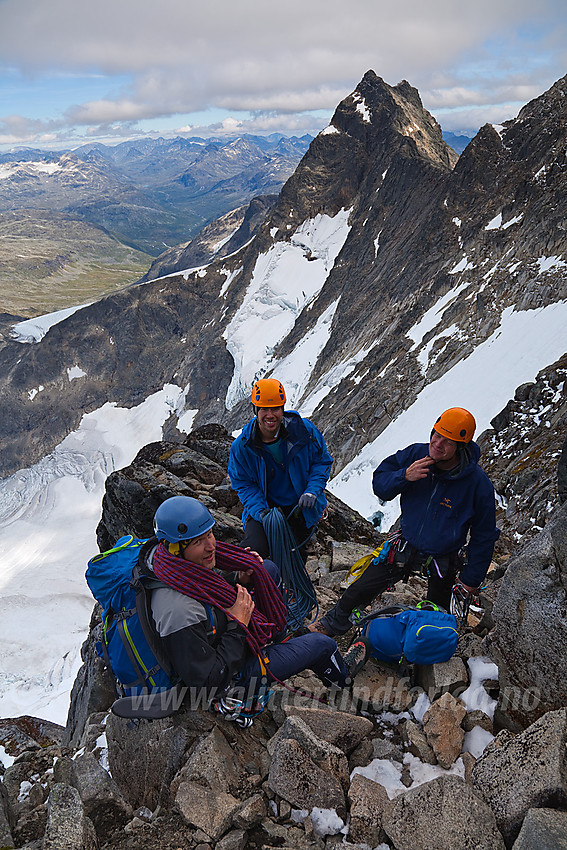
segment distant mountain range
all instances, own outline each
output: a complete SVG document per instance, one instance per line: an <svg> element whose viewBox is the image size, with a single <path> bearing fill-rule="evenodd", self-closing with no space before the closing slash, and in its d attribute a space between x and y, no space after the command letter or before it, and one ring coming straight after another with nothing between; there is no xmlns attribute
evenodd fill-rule
<svg viewBox="0 0 567 850"><path fill-rule="evenodd" d="M205 224L243 205L258 195L277 194L309 146L311 136L287 138L277 134L266 137L245 136L228 139L179 138L130 141L114 146L87 144L73 151L56 152L34 149L20 149L0 155L0 286L4 295L0 310L28 316L84 302L141 279L156 256L192 238Z"/></svg>
<svg viewBox="0 0 567 850"><path fill-rule="evenodd" d="M472 137L464 135L457 135L451 132L443 131L443 137L445 142L459 154L461 154L470 142Z"/></svg>
<svg viewBox="0 0 567 850"><path fill-rule="evenodd" d="M125 244L154 256L190 238L207 222L243 204L258 194L277 193L307 149L312 137L289 138L277 135L266 137L245 136L229 139L186 139L182 138L128 141L115 146L88 144L71 151L59 152L25 149L0 155L0 211L32 209L60 211L106 230Z"/></svg>

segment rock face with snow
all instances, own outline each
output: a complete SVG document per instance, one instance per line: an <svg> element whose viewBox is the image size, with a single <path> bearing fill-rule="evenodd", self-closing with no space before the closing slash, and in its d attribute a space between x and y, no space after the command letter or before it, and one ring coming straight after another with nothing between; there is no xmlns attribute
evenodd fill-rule
<svg viewBox="0 0 567 850"><path fill-rule="evenodd" d="M254 197L249 204L227 213L207 226L190 242L173 248L159 256L154 262L141 282L148 281L174 273L206 265L214 259L222 258L238 250L251 239L255 232L277 200L277 194Z"/></svg>
<svg viewBox="0 0 567 850"><path fill-rule="evenodd" d="M496 415L479 441L482 453L482 465L499 493L498 525L509 546L535 535L543 528L553 508L567 490L567 450L562 461L567 430L567 354L538 374L535 381L522 384L501 412Z"/></svg>
<svg viewBox="0 0 567 850"><path fill-rule="evenodd" d="M178 388L173 416L191 411L195 425L218 421L231 430L247 419L250 382L259 374L276 374L286 385L291 405L312 417L324 433L335 460L333 490L367 517L378 507L368 485L371 472L384 453L426 436L440 401L432 408L433 386L444 407L457 403L474 408L482 431L522 385L565 353L565 234L561 215L565 205L566 77L501 128L483 127L459 158L443 141L439 126L422 106L417 91L406 82L391 87L369 70L353 93L340 103L329 125L313 142L274 205L262 211L250 232L255 236L201 270L132 287L81 310L50 328L40 342L28 345L6 339L0 352L3 411L0 432L2 473L7 474L40 458L80 421L81 415L108 401L131 407L168 383ZM537 524L543 523L547 509L538 495ZM540 461L534 455L532 475L539 475Z"/></svg>

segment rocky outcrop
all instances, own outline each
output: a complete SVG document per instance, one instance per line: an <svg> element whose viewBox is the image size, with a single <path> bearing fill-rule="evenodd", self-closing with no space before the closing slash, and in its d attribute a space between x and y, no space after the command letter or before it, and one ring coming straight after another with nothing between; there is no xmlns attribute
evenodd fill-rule
<svg viewBox="0 0 567 850"><path fill-rule="evenodd" d="M427 783L400 796L386 807L383 817L383 829L397 850L412 850L417 846L426 850L452 850L456 847L472 850L504 850L505 846L492 811L460 777L446 776Z"/></svg>
<svg viewBox="0 0 567 850"><path fill-rule="evenodd" d="M563 444L558 467L557 483L558 489L558 496L559 500L563 505L567 500L567 435Z"/></svg>
<svg viewBox="0 0 567 850"><path fill-rule="evenodd" d="M18 743L24 751L4 776L5 832L20 847L25 840L66 841L69 848L131 848L144 845L175 849L183 839L189 847L289 846L321 850L334 847L341 829L349 842L374 846L383 841L396 850L421 846L440 850L466 847L505 848L536 830L552 833L558 822L539 818L539 807L557 817L565 808L565 710L543 714L532 705L522 707L524 732L509 731L520 714L507 714L503 704L492 721L499 682L485 680L484 698L466 706L459 697L469 687L473 662L487 652L482 643L483 625L464 631L455 657L443 664L413 670L411 676L369 660L349 692L329 694L307 670L284 686L276 685L268 705L250 729L242 729L202 706L157 721L123 719L107 713L112 698L99 683L101 670L91 649L84 650L85 664L74 689L66 734L39 756L32 746L36 728ZM98 535L101 547L120 533L149 534L153 506L167 496L182 492L197 496L211 507L222 535L238 537L239 508L226 484L226 467L231 438L221 426L206 426L191 433L183 443L155 443L144 448L130 467L110 475ZM373 527L334 499L328 519L322 523L307 564L317 584L322 608L335 602L341 584L324 587L324 577L341 576L348 561L375 547L377 537ZM383 603L418 601L424 591L423 580L414 576L409 583L383 595ZM557 559L567 563L567 552L561 543L556 550ZM505 577L514 576L513 562Z"/></svg>
<svg viewBox="0 0 567 850"><path fill-rule="evenodd" d="M482 708L464 705L458 696L468 688L472 661L482 659L481 637L469 628L459 638L458 656L434 670L424 667L403 679L399 670L369 660L350 691L329 694L308 671L288 681L286 689L277 684L268 705L247 730L202 707L155 721L122 719L107 712L112 696L103 710L84 718L82 729L77 724L89 701L82 698L80 712L71 707L72 734L53 726L32 722L7 728L3 743L16 762L3 775L0 828L6 847L49 847L68 850L132 850L139 847L180 848L289 847L331 850L345 832L347 845L385 843L394 850L474 848L526 850L530 836L554 836L567 815L567 723L564 709L546 714L533 723L536 711L524 712L524 732L494 729L489 716L496 702L498 682L486 680ZM423 581L413 578L409 587L388 593L389 602L423 592ZM79 681L94 682L98 674L95 668ZM328 605L336 599L336 592L328 591ZM94 659L87 655L86 666L94 667ZM81 701L76 690L72 701Z"/></svg>
<svg viewBox="0 0 567 850"><path fill-rule="evenodd" d="M400 727L409 725L408 710L368 711L353 694L342 694L340 710L325 693L307 699L303 676L289 682L292 692L277 686L267 707L246 730L205 709L183 710L159 721L132 721L105 714L94 717L77 750L52 743L41 749L27 749L29 741L12 751L17 761L3 773L0 827L5 847L35 848L41 840L52 850L132 850L141 846L231 848L285 846L323 850L336 846L335 834L346 833L346 845L385 843L394 850L411 850L417 846L436 850L546 847L543 837L557 835L567 815L566 709L548 713L517 735L503 729L478 758L456 746L451 758L444 747L445 766L415 754L415 734L400 738ZM424 718L419 708L426 694L414 686L409 707L412 725L434 745L439 729L431 730L427 716L444 714L445 734L463 741L465 719L473 714L447 694L432 703ZM532 835L543 836L539 845L526 843ZM395 680L400 673L390 668L389 676Z"/></svg>
<svg viewBox="0 0 567 850"><path fill-rule="evenodd" d="M567 503L555 509L545 528L510 559L492 613L494 627L485 639L486 650L498 663L500 674L500 706L508 717L521 723L527 707L532 706L536 715L567 705L567 684L565 674L564 653L567 640Z"/></svg>
<svg viewBox="0 0 567 850"><path fill-rule="evenodd" d="M567 710L563 709L545 715L523 732L512 738L503 731L487 748L472 769L472 784L474 791L486 801L493 811L499 828L508 846L512 845L529 810L536 807L567 809Z"/></svg>
<svg viewBox="0 0 567 850"><path fill-rule="evenodd" d="M504 408L491 422L491 428L483 433L479 439L482 455L482 465L493 483L498 494L498 524L509 552L519 540L526 540L535 535L544 527L557 503L557 499L564 501L567 496L567 396L567 354L539 373L534 382L521 385Z"/></svg>
<svg viewBox="0 0 567 850"><path fill-rule="evenodd" d="M86 814L78 791L71 786L64 783L53 783L48 800L48 815L46 828L43 840L43 850L88 850L97 850L97 839L93 824Z"/></svg>

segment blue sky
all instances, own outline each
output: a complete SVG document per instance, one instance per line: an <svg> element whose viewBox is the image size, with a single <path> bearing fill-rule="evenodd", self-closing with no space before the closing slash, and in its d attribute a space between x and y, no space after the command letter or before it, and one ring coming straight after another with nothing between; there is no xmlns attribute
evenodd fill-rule
<svg viewBox="0 0 567 850"><path fill-rule="evenodd" d="M112 143L144 134L211 134L239 132L316 133L327 124L337 103L352 90L369 68L393 85L405 78L419 89L423 102L446 130L471 135L485 122L499 123L516 115L520 107L567 73L567 4L562 0L482 0L466 6L453 0L407 0L403 5L381 0L287 0L282 4L268 4L254 0L211 0L207 4L190 0L115 0L0 0L0 146L71 147L94 139Z"/></svg>

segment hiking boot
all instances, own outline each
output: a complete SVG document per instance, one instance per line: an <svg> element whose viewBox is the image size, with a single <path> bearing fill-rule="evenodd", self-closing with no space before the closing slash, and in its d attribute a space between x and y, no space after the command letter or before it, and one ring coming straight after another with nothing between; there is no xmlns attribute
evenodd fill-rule
<svg viewBox="0 0 567 850"><path fill-rule="evenodd" d="M365 663L369 655L371 647L367 639L361 636L351 645L343 657L343 660L347 668L349 676L347 676L351 682L361 669Z"/></svg>
<svg viewBox="0 0 567 850"><path fill-rule="evenodd" d="M354 608L351 612L349 618L350 622L355 626L357 626L361 620L365 617L365 613L358 608Z"/></svg>

